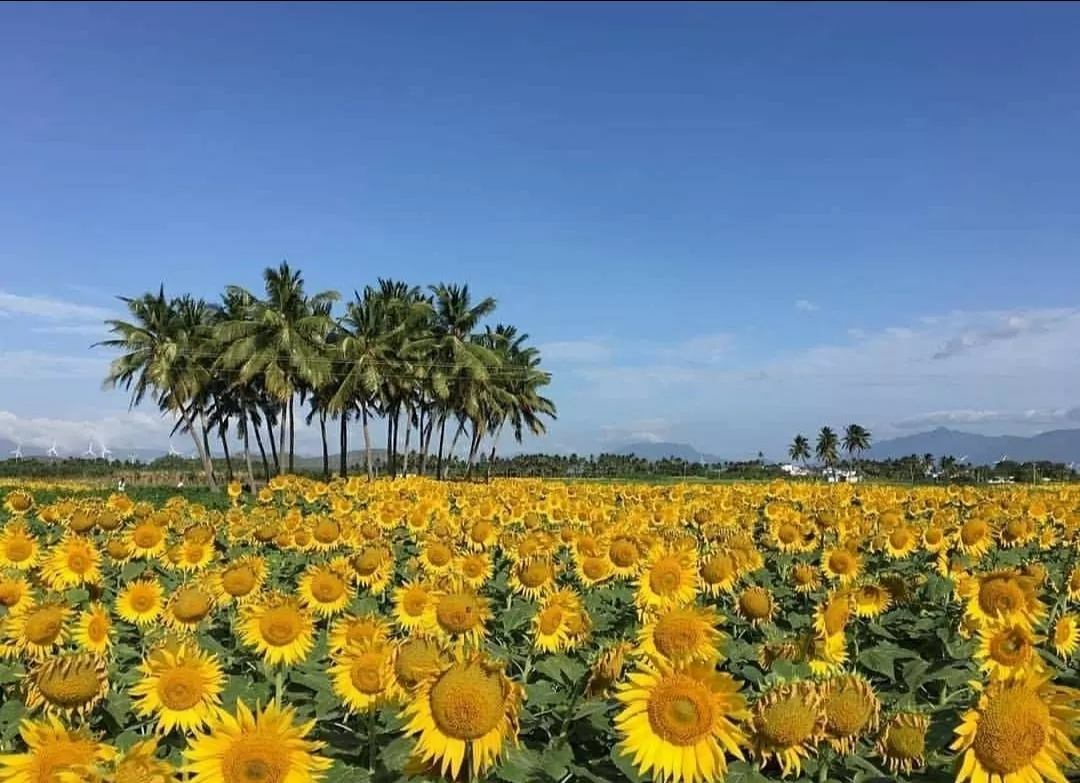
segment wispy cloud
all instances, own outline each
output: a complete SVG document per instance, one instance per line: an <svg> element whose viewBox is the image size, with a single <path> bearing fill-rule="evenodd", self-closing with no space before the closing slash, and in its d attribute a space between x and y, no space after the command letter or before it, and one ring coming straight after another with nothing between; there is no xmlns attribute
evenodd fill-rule
<svg viewBox="0 0 1080 783"><path fill-rule="evenodd" d="M71 419L44 417L22 417L9 411L0 411L0 437L21 444L24 448L49 449L54 442L62 455L80 454L86 450L89 441L93 440L97 449L103 444L113 450L129 448L154 447L167 448L168 434L172 427L172 422L149 411L111 412L95 418ZM116 456L123 456L117 451Z"/></svg>
<svg viewBox="0 0 1080 783"><path fill-rule="evenodd" d="M113 317L114 313L108 309L76 303L45 296L28 296L15 294L0 290L0 313L11 315L20 315L52 320L95 320L100 321Z"/></svg>
<svg viewBox="0 0 1080 783"><path fill-rule="evenodd" d="M46 334L63 334L84 335L103 338L108 337L108 331L105 325L101 323L87 323L85 324L59 324L32 328L31 331L35 333Z"/></svg>
<svg viewBox="0 0 1080 783"><path fill-rule="evenodd" d="M598 363L605 362L611 359L613 354L611 347L605 342L597 340L580 340L576 341L559 341L542 344L538 348L544 361L551 362L584 363Z"/></svg>
<svg viewBox="0 0 1080 783"><path fill-rule="evenodd" d="M978 426L1002 424L1012 424L1058 426L1074 424L1080 420L1080 408L1071 408L1012 410L982 409L962 409L933 411L904 418L893 423L896 428L907 430L921 430L937 426Z"/></svg>
<svg viewBox="0 0 1080 783"><path fill-rule="evenodd" d="M806 299L799 299L794 303L794 307L797 311L810 313L819 310L819 306L815 303Z"/></svg>
<svg viewBox="0 0 1080 783"><path fill-rule="evenodd" d="M104 378L109 362L101 357L64 355L31 350L16 351L0 352L0 379L20 381L39 380L61 380L75 378Z"/></svg>

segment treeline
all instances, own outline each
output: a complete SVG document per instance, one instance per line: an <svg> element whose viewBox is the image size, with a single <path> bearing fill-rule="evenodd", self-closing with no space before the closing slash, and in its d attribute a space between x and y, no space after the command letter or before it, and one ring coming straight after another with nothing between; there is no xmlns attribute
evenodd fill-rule
<svg viewBox="0 0 1080 783"><path fill-rule="evenodd" d="M211 445L218 441L227 475L235 473L229 439L240 442L247 483L256 484L253 452L257 450L263 476L294 471L296 418L317 426L322 438L322 475L331 476L329 433L334 427L341 457L336 473L348 475L348 424L359 420L364 440L366 474L375 476L371 428L377 422L385 426L391 464L407 471L409 455L415 453L419 472L429 472L429 456L435 455L434 475L444 476L447 459L463 436L468 442L467 474L471 472L483 450L494 460L501 434L507 428L519 443L526 433L544 434L546 421L556 417L556 405L543 394L551 376L540 367L540 353L514 325L484 323L497 307L494 298L474 299L467 285L439 284L423 289L400 281L380 279L343 304L336 290L307 294L301 273L285 263L265 270L262 297L234 284L226 287L217 303L186 295L167 297L164 288L135 297L121 297L128 310L127 318L106 321L112 337L98 345L121 353L112 363L104 385L129 390L133 406L149 401L177 419L174 431L190 434L208 485L214 489L221 477Z"/></svg>

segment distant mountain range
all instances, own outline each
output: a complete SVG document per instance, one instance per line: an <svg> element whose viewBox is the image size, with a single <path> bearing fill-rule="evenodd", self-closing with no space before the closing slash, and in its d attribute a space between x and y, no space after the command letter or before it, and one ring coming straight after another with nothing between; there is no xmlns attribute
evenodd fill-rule
<svg viewBox="0 0 1080 783"><path fill-rule="evenodd" d="M699 452L693 447L687 444L667 442L636 442L615 449L613 453L620 455L632 455L651 461L656 461L667 458L682 459L688 462L713 463L724 462L723 458L710 454Z"/></svg>
<svg viewBox="0 0 1080 783"><path fill-rule="evenodd" d="M905 457L912 454L941 456L966 457L966 462L977 465L993 463L1003 458L1019 462L1043 460L1062 463L1080 462L1080 429L1051 430L1031 437L1011 436L989 436L958 431L940 427L930 431L882 441L874 444L864 457L877 460Z"/></svg>

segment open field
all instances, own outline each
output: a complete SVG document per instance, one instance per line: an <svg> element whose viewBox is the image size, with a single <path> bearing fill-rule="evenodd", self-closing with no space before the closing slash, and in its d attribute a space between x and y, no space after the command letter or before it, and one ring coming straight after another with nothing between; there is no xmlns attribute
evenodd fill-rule
<svg viewBox="0 0 1080 783"><path fill-rule="evenodd" d="M461 484L423 480L323 482L278 476L252 500L242 495L139 487L131 497L78 485L0 485L0 781L275 783L455 778L500 781L761 780L856 781L899 779L988 783L1057 780L1074 769L1080 700L1073 657L1078 645L1077 488L918 488L782 483L642 485L521 481Z"/></svg>

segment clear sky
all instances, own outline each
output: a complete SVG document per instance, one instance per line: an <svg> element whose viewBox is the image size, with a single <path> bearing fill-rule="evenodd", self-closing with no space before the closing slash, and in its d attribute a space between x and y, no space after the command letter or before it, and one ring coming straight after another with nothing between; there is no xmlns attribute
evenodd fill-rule
<svg viewBox="0 0 1080 783"><path fill-rule="evenodd" d="M499 317L526 330L543 349L561 417L540 449L589 451L634 439L682 441L723 456L780 452L795 432L859 421L881 438L946 423L977 431L1026 433L1076 423L1080 308L1080 5L1051 3L835 4L8 4L0 12L0 438L73 447L94 436L122 446L165 446L154 415L129 416L124 395L98 389L107 357L88 348L119 295L158 287L214 298L226 282L258 287L262 268L286 258L304 271L310 288L350 291L383 275L416 282L463 281L499 301Z"/></svg>

